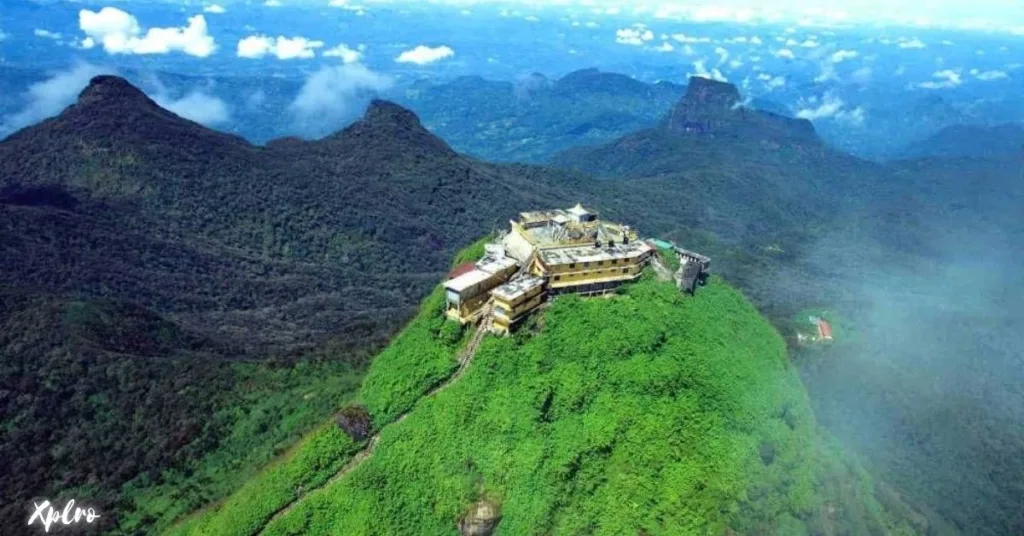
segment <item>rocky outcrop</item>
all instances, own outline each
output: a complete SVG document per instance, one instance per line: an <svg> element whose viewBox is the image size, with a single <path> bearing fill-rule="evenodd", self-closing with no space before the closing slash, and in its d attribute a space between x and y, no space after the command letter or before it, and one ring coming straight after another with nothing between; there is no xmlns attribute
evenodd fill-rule
<svg viewBox="0 0 1024 536"><path fill-rule="evenodd" d="M490 536L494 531L500 519L499 509L497 505L487 500L481 500L474 504L468 513L459 523L459 530L462 536Z"/></svg>

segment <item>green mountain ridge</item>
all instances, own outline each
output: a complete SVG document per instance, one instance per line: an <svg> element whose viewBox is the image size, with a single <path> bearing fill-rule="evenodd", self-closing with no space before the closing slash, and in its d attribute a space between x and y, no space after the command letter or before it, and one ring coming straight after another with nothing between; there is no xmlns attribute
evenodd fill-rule
<svg viewBox="0 0 1024 536"><path fill-rule="evenodd" d="M795 370L790 364L781 337L740 294L718 279L691 299L649 277L610 298L561 297L512 338L487 338L463 376L436 395L411 404L406 386L415 369L455 358L441 320L441 299L428 300L419 316L374 363L359 396L382 431L370 455L347 467L344 476L301 490L286 500L271 490L288 488L276 467L263 472L236 496L175 528L171 534L454 534L474 503L486 499L500 514L495 534L736 534L925 534L930 522L889 493L883 507L869 478L819 432ZM308 441L293 458L312 459L326 444ZM406 418L394 423L396 395L399 408L413 408ZM421 394L435 384L427 377L417 385ZM288 503L262 504L261 497L280 497ZM291 505L262 529L263 524L285 505ZM438 356L424 362L414 355Z"/></svg>

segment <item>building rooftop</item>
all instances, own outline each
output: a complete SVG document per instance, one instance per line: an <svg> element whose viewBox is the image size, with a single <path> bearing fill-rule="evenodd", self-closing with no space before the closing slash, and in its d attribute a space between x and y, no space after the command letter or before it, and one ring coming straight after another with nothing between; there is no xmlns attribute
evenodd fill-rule
<svg viewBox="0 0 1024 536"><path fill-rule="evenodd" d="M543 263L547 265L558 265L574 263L593 262L634 257L653 250L651 246L641 241L635 241L627 244L617 244L611 247L606 246L599 248L590 245L586 246L555 248L541 250L538 254Z"/></svg>
<svg viewBox="0 0 1024 536"><path fill-rule="evenodd" d="M483 271L478 269L474 269L455 278L447 281L444 285L445 288L457 292L461 292L475 285L483 282L492 277L492 273Z"/></svg>
<svg viewBox="0 0 1024 536"><path fill-rule="evenodd" d="M593 214L597 214L594 212L584 208L581 204L577 204L577 205L567 210L567 212L577 216L584 215Z"/></svg>
<svg viewBox="0 0 1024 536"><path fill-rule="evenodd" d="M543 285L545 279L531 275L501 285L492 290L492 295L506 301L512 301Z"/></svg>
<svg viewBox="0 0 1024 536"><path fill-rule="evenodd" d="M481 271L491 274L506 270L517 265L517 261L510 257L485 257L485 258L476 263L476 268Z"/></svg>
<svg viewBox="0 0 1024 536"><path fill-rule="evenodd" d="M552 210L521 212L519 215L521 223L528 223L552 221L556 218L561 218L566 221L568 220L565 210L559 209L552 209Z"/></svg>
<svg viewBox="0 0 1024 536"><path fill-rule="evenodd" d="M475 285L483 282L490 278L493 274L505 271L517 265L517 261L509 257L486 257L476 263L474 268L468 271L464 271L459 275L445 282L443 287L457 292L461 292Z"/></svg>

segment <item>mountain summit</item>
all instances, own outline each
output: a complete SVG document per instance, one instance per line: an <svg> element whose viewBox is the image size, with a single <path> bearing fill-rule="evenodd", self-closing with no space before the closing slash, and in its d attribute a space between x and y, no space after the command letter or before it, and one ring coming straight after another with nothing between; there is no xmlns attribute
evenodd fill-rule
<svg viewBox="0 0 1024 536"><path fill-rule="evenodd" d="M792 118L752 108L745 105L736 86L730 83L699 77L691 77L685 94L660 124L662 129L673 133L700 134L731 134L746 138L765 139L776 139L785 138L811 141L817 138L813 125L808 120Z"/></svg>
<svg viewBox="0 0 1024 536"><path fill-rule="evenodd" d="M424 127L419 118L414 112L393 102L381 99L373 99L362 118L343 130L324 139L326 143L337 142L350 142L362 145L369 143L379 148L388 147L401 151L430 152L450 157L456 156L455 151L450 148L447 143Z"/></svg>
<svg viewBox="0 0 1024 536"><path fill-rule="evenodd" d="M662 124L669 130L683 132L699 131L703 132L718 127L731 116L741 102L741 98L738 90L733 84L700 77L691 77L684 96L670 112Z"/></svg>

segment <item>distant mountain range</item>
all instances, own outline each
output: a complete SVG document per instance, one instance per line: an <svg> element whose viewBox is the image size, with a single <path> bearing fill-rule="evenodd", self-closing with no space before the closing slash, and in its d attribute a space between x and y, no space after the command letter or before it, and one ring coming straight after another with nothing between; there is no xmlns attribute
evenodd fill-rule
<svg viewBox="0 0 1024 536"><path fill-rule="evenodd" d="M513 161L540 162L556 151L581 144L607 140L653 125L682 94L684 87L666 82L648 84L620 74L601 72L594 68L572 72L556 81L535 73L516 82L489 81L479 77L464 77L442 84L424 81L416 84L397 95L399 101L417 111L428 127L464 152L493 161Z"/></svg>
<svg viewBox="0 0 1024 536"><path fill-rule="evenodd" d="M928 157L951 158L980 158L997 157L1024 153L1024 125L1011 123L993 126L965 125L951 125L928 137L909 144L893 156L904 159Z"/></svg>

